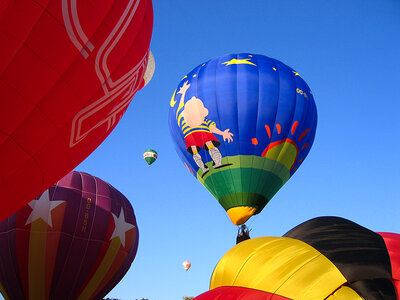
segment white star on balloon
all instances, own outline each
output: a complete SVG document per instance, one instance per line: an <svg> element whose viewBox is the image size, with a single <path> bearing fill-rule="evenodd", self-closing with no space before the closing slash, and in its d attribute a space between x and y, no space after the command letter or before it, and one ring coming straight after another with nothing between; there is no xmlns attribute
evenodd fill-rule
<svg viewBox="0 0 400 300"><path fill-rule="evenodd" d="M118 236L120 240L122 245L125 247L125 236L126 232L135 227L134 225L126 222L125 219L124 214L124 210L122 209L119 217L112 213L113 219L114 217L115 228L110 240Z"/></svg>
<svg viewBox="0 0 400 300"><path fill-rule="evenodd" d="M36 220L41 219L45 222L51 227L52 227L52 222L51 211L56 207L61 204L65 202L66 201L50 201L49 194L49 190L46 190L39 198L38 200L34 200L29 203L29 205L32 209L30 216L29 216L25 225L29 224L35 221Z"/></svg>

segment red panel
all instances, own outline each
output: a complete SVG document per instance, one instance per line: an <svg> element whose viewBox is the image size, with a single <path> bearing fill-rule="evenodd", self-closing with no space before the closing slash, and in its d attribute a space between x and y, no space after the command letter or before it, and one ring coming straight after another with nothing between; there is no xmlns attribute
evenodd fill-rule
<svg viewBox="0 0 400 300"><path fill-rule="evenodd" d="M3 172L0 173L0 188L10 191L2 195L0 221L37 196L85 159L110 133L122 116L140 85L146 68L153 23L152 0L101 0L97 1L49 0L5 0L0 2L0 107L0 154Z"/></svg>
<svg viewBox="0 0 400 300"><path fill-rule="evenodd" d="M400 234L384 232L378 232L383 238L387 247L391 262L392 273L393 283L395 287L397 295L397 296L400 300Z"/></svg>
<svg viewBox="0 0 400 300"><path fill-rule="evenodd" d="M233 286L225 286L210 290L194 298L194 299L199 300L290 300L292 299L277 295L276 295L263 291L248 288Z"/></svg>
<svg viewBox="0 0 400 300"><path fill-rule="evenodd" d="M384 238L390 257L391 261L392 273L393 278L397 280L400 280L400 234L383 232L379 232L380 235Z"/></svg>

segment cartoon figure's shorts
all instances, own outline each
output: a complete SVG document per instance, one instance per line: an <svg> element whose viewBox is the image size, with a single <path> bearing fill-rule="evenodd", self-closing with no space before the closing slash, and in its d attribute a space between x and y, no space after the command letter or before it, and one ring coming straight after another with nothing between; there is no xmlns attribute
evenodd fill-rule
<svg viewBox="0 0 400 300"><path fill-rule="evenodd" d="M210 132L201 131L197 132L194 132L185 137L185 141L187 149L189 153L193 154L191 147L191 146L195 146L197 147L197 151L200 151L202 146L205 150L208 150L208 147L206 146L206 142L210 141L212 142L214 146L219 147L220 143L216 137Z"/></svg>

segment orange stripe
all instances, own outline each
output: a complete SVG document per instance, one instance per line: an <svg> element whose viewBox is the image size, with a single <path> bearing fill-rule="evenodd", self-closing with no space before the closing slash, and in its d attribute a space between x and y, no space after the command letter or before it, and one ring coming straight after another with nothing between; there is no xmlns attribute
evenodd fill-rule
<svg viewBox="0 0 400 300"><path fill-rule="evenodd" d="M110 244L104 257L99 266L85 288L76 300L85 300L92 299L95 295L94 293L107 273L111 266L121 246L120 238L114 238Z"/></svg>
<svg viewBox="0 0 400 300"><path fill-rule="evenodd" d="M293 135L298 125L298 121L295 121L293 125L291 130L291 134Z"/></svg>
<svg viewBox="0 0 400 300"><path fill-rule="evenodd" d="M310 129L306 129L300 136L298 140L299 141L301 141L305 135L309 132Z"/></svg>
<svg viewBox="0 0 400 300"><path fill-rule="evenodd" d="M269 137L270 139L271 137L271 131L269 126L267 125L265 125L266 130Z"/></svg>
<svg viewBox="0 0 400 300"><path fill-rule="evenodd" d="M279 135L281 132L281 125L277 123L276 126L276 127Z"/></svg>
<svg viewBox="0 0 400 300"><path fill-rule="evenodd" d="M96 290L94 294L95 295L97 295L114 276L119 270L128 255L129 251L131 248L134 241L137 237L136 227L126 232L125 248L121 247L121 248L118 252L116 257L108 272L101 283Z"/></svg>
<svg viewBox="0 0 400 300"><path fill-rule="evenodd" d="M66 201L53 209L51 214L52 220L53 228L48 228L46 243L46 280L45 284L46 292L46 298L44 299L49 299L52 280L58 249L59 240L60 238L66 205Z"/></svg>
<svg viewBox="0 0 400 300"><path fill-rule="evenodd" d="M110 281L119 270L126 258L128 253L127 253L121 249L122 250L118 251L117 255L112 265L105 276L104 277L102 281L97 288L93 294L93 295L97 295Z"/></svg>
<svg viewBox="0 0 400 300"><path fill-rule="evenodd" d="M48 224L40 218L31 223L31 227L29 245L29 264L28 268L29 278L29 299L46 299L45 283L46 249L46 240L47 230Z"/></svg>

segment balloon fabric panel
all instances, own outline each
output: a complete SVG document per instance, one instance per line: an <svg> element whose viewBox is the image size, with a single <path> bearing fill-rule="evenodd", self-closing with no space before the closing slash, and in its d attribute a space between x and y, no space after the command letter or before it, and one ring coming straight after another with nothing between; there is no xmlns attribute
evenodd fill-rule
<svg viewBox="0 0 400 300"><path fill-rule="evenodd" d="M238 286L251 288L277 294L286 297L296 299L318 300L324 299L347 281L333 263L312 247L300 241L288 238L266 237L247 240L240 243L227 252L217 265L213 273L210 284L210 290L222 286Z"/></svg>
<svg viewBox="0 0 400 300"><path fill-rule="evenodd" d="M353 222L339 217L321 217L312 219L297 226L283 236L300 240L310 245L322 253L332 261L347 279L347 281L352 281L362 279L367 279L384 278L388 279L392 278L390 260L384 241L381 236L372 231Z"/></svg>
<svg viewBox="0 0 400 300"><path fill-rule="evenodd" d="M382 278L367 280L359 280L354 282L348 283L348 286L357 292L363 299L370 300L397 300L396 291L394 286L392 282L388 279Z"/></svg>
<svg viewBox="0 0 400 300"><path fill-rule="evenodd" d="M383 238L385 242L390 257L392 273L392 277L393 283L396 289L398 297L400 298L400 234L385 232L378 232Z"/></svg>
<svg viewBox="0 0 400 300"><path fill-rule="evenodd" d="M317 112L311 91L299 74L279 61L260 55L243 53L226 55L209 61L195 68L183 78L171 98L169 120L170 131L179 155L188 169L213 195L225 209L234 224L242 224L253 214L259 213L273 196L299 167L310 150L315 135L317 119Z"/></svg>
<svg viewBox="0 0 400 300"><path fill-rule="evenodd" d="M0 177L1 206L0 221L6 218L53 184L89 155L110 133L123 115L136 91L144 85L143 78L147 64L153 21L152 0L85 1L81 1L77 6L73 0L49 0L42 4L31 0L3 0L0 18L0 111L0 162L3 171Z"/></svg>
<svg viewBox="0 0 400 300"><path fill-rule="evenodd" d="M0 280L2 287L2 293L14 299L93 299L105 296L121 279L129 268L136 254L138 243L138 231L133 210L129 202L122 194L107 183L86 173L71 172L55 185L13 215L0 223L0 246L1 258ZM9 280L11 274L12 281Z"/></svg>
<svg viewBox="0 0 400 300"><path fill-rule="evenodd" d="M254 289L232 286L225 286L210 290L194 298L196 300L293 300L288 298L274 294Z"/></svg>

